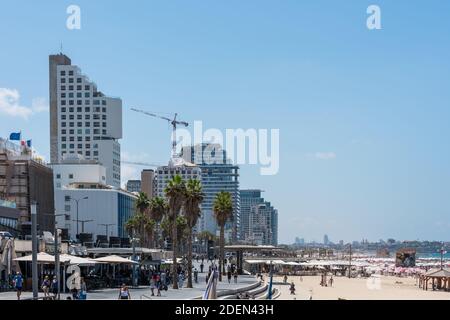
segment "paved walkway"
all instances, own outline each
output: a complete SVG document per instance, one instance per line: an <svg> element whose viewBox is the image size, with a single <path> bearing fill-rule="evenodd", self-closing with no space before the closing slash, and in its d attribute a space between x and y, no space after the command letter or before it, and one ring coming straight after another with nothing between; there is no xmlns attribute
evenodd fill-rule
<svg viewBox="0 0 450 320"><path fill-rule="evenodd" d="M199 283L194 283L194 288L190 289L186 288L175 290L169 287L168 291L161 291L162 297L151 296L151 291L148 286L130 289L131 296L133 300L187 300L196 298L201 296L205 290L206 286L206 279L207 273L199 273ZM233 279L229 284L226 276L223 277L223 281L218 283L218 292L225 290L233 290L247 287L257 282L256 278L253 276L242 275L238 277L238 282L236 285ZM92 291L88 292L87 299L92 300L113 300L118 299L119 289L108 289ZM15 292L4 292L0 294L0 300L16 300L17 298ZM32 299L32 293L30 292L22 292L22 299ZM61 294L61 299L65 299L71 294ZM43 293L39 292L39 297L43 297ZM187 282L186 280L183 286L186 286ZM199 269L196 262L194 265ZM206 265L205 269L208 269Z"/></svg>

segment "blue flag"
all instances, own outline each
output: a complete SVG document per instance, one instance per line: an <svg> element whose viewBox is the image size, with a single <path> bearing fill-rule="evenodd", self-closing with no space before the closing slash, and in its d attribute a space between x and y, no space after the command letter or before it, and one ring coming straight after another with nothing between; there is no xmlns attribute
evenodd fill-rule
<svg viewBox="0 0 450 320"><path fill-rule="evenodd" d="M27 140L26 143L29 148L31 148L32 144L32 140Z"/></svg>
<svg viewBox="0 0 450 320"><path fill-rule="evenodd" d="M14 133L14 132L10 134L10 136L9 140L11 140L20 141L21 139L21 132Z"/></svg>

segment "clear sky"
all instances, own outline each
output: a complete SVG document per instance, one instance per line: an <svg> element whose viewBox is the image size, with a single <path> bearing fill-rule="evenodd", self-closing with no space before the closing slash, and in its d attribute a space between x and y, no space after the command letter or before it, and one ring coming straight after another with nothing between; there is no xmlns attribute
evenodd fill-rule
<svg viewBox="0 0 450 320"><path fill-rule="evenodd" d="M59 53L61 41L65 53L108 95L122 97L124 136L121 144L127 160L165 163L170 151L170 132L167 123L130 112L129 108L135 106L154 111L178 112L185 121L202 120L205 128L232 128L280 129L280 173L274 176L260 176L258 166L242 166L241 187L265 189L265 196L279 211L279 238L281 242L293 242L296 236L320 242L326 232L332 241L388 238L409 239L450 240L450 104L450 19L450 1L426 1L332 0L326 1L274 0L184 1L77 1L10 1L0 0L0 136L6 137L10 132L21 130L27 139L32 137L35 149L48 158L49 150L48 78L48 54ZM380 5L382 29L369 31L366 26L367 7L372 4ZM81 7L81 30L68 30L66 8L73 3ZM125 166L123 174L125 179L136 175L139 170ZM11 112L11 92L21 94L15 109Z"/></svg>

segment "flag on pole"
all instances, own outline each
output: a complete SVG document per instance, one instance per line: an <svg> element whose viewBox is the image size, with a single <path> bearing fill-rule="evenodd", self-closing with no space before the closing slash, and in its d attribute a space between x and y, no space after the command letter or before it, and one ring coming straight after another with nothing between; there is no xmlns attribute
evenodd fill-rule
<svg viewBox="0 0 450 320"><path fill-rule="evenodd" d="M31 140L27 140L26 143L29 148L31 148L32 144L32 140L30 139Z"/></svg>
<svg viewBox="0 0 450 320"><path fill-rule="evenodd" d="M10 134L9 140L16 141L20 141L21 139L21 132L14 132Z"/></svg>
<svg viewBox="0 0 450 320"><path fill-rule="evenodd" d="M217 299L217 281L218 275L217 268L213 267L206 289L203 295L202 300L213 300Z"/></svg>

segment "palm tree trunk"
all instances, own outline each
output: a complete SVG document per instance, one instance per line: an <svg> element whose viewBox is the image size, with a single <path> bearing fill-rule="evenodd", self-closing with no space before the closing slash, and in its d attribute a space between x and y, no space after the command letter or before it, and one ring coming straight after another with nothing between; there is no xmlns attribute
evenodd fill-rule
<svg viewBox="0 0 450 320"><path fill-rule="evenodd" d="M188 279L187 288L193 288L192 279L192 228L189 228L188 241L188 245L187 243L188 249Z"/></svg>
<svg viewBox="0 0 450 320"><path fill-rule="evenodd" d="M172 229L172 239L173 259L172 271L173 275L172 277L173 279L173 289L178 289L178 282L177 263L177 230L176 217L174 217Z"/></svg>
<svg viewBox="0 0 450 320"><path fill-rule="evenodd" d="M219 250L219 281L222 281L222 277L224 266L223 267L224 257L224 225L221 225L220 227L220 231Z"/></svg>

